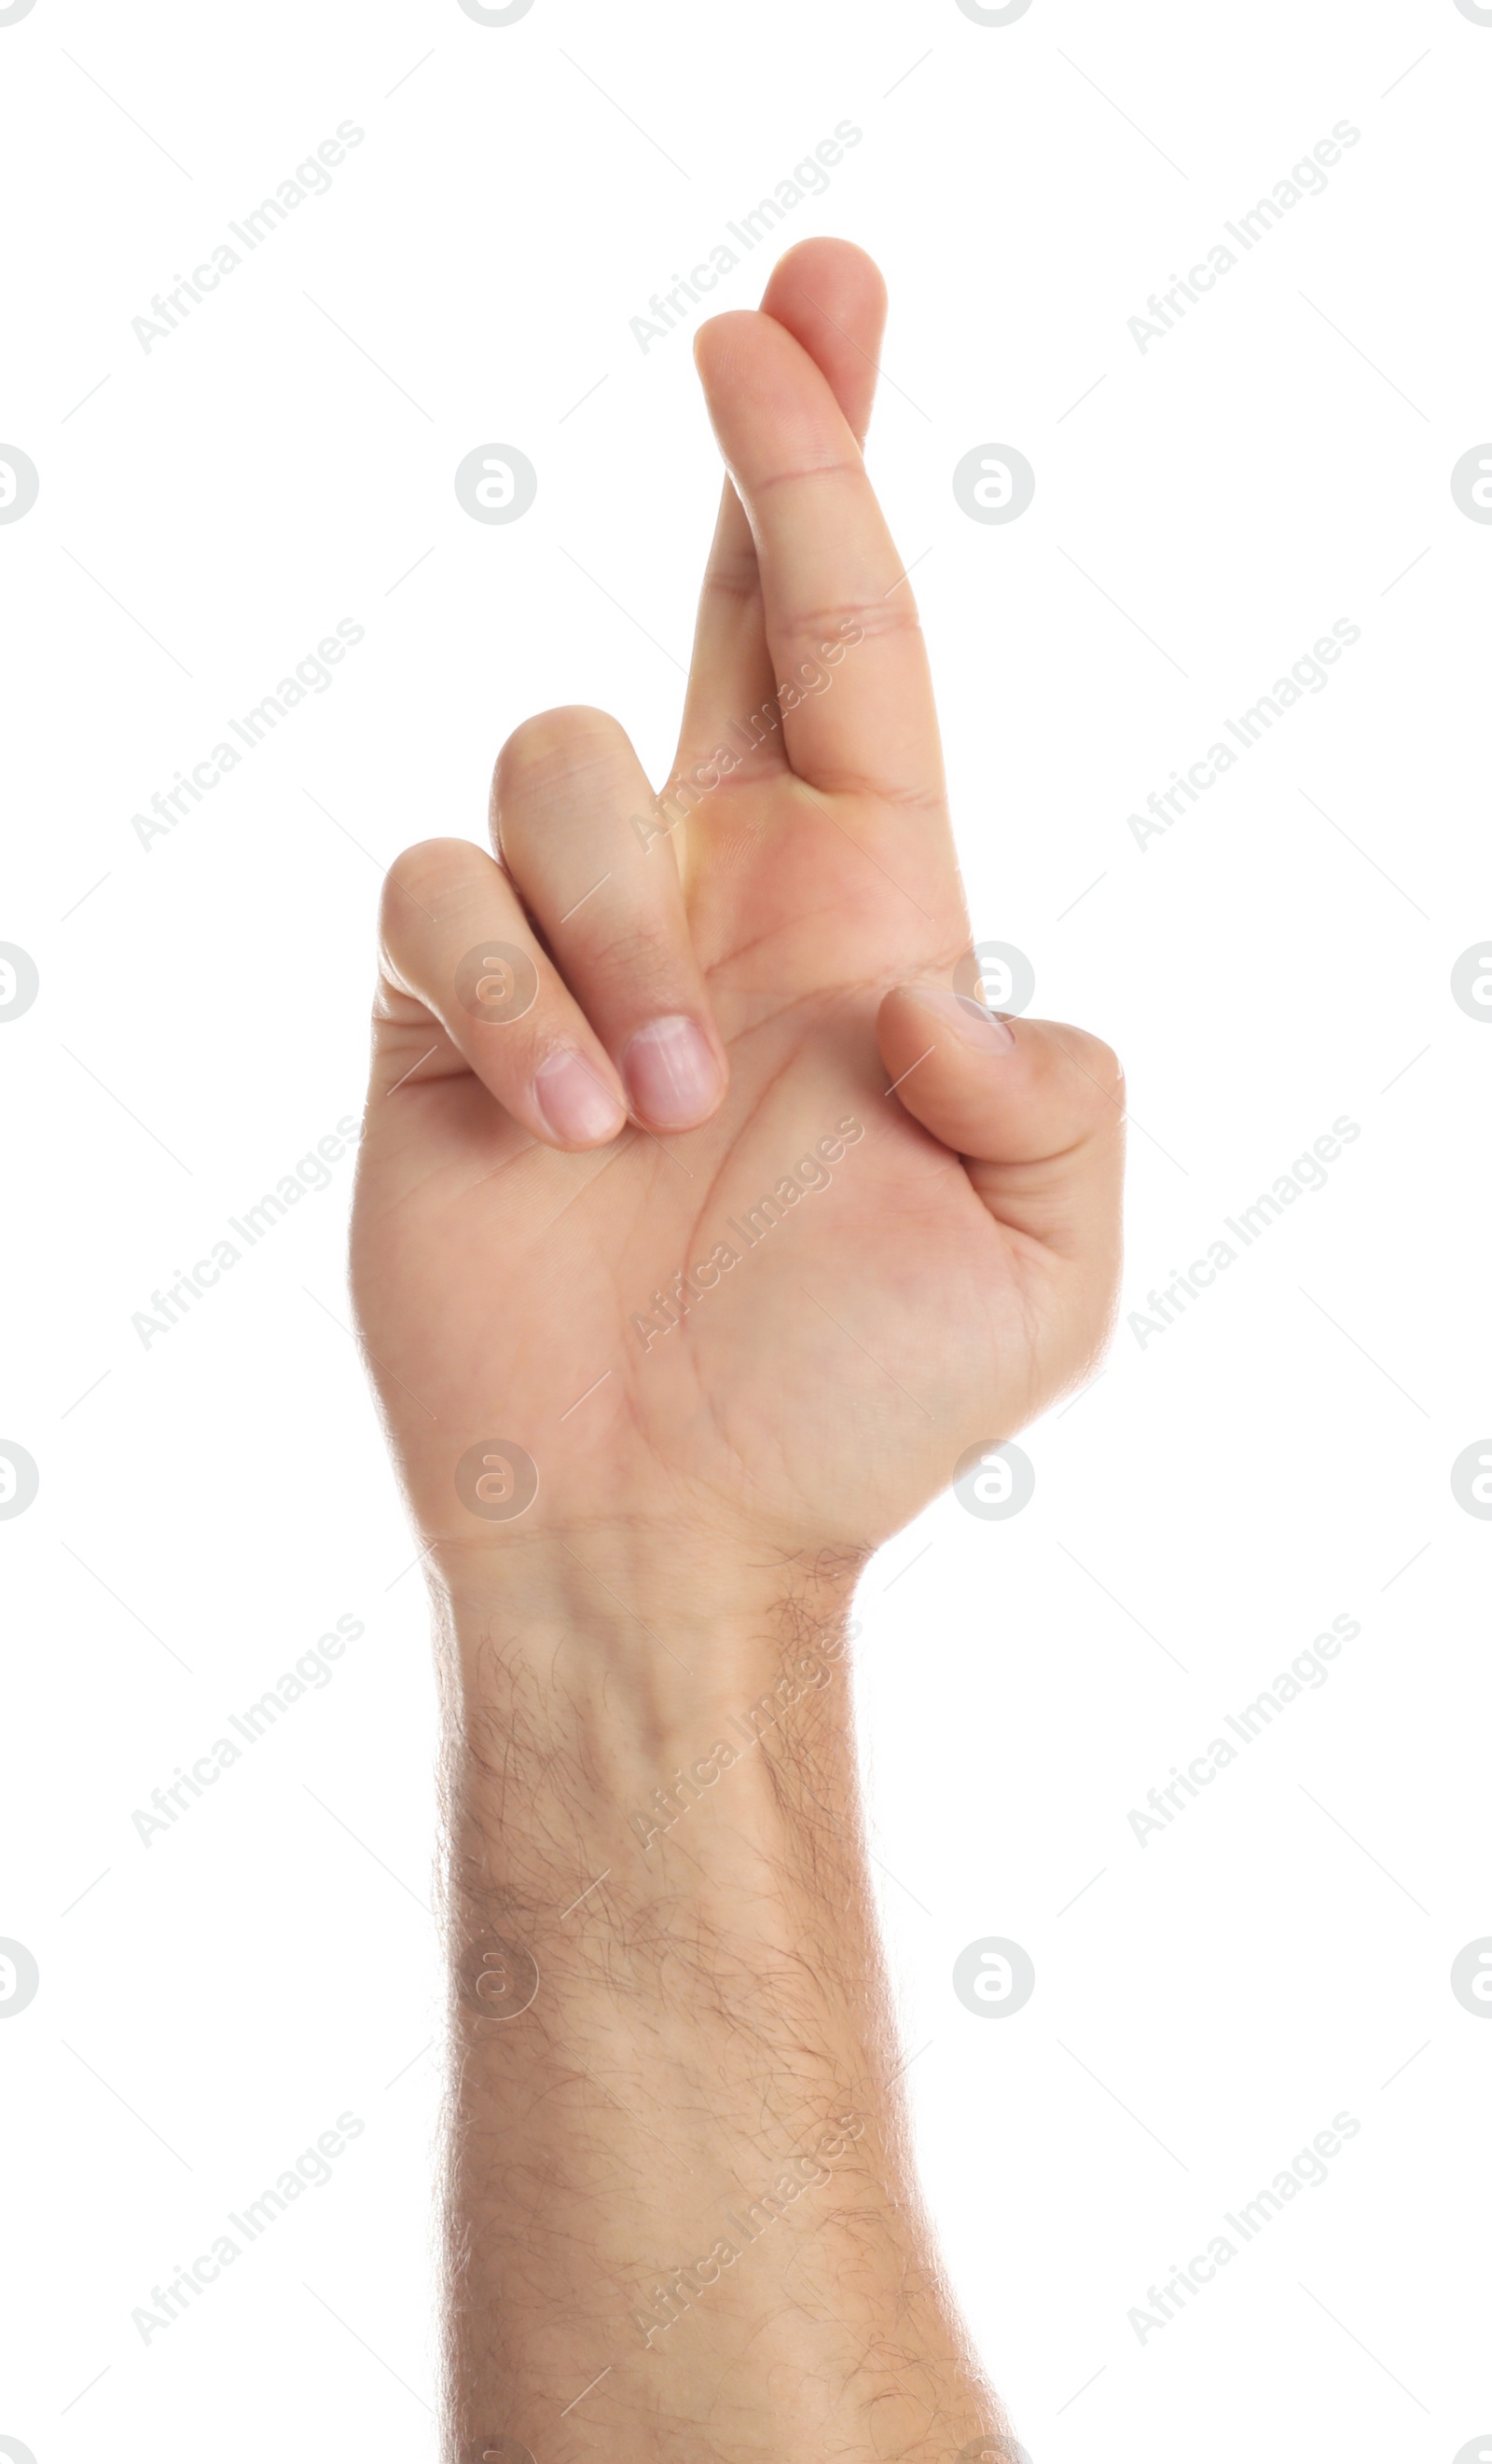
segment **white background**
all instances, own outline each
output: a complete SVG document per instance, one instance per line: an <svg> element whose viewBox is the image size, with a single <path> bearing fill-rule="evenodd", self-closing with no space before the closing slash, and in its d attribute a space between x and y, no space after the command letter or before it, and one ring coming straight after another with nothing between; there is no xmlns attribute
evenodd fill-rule
<svg viewBox="0 0 1492 2464"><path fill-rule="evenodd" d="M0 536L9 878L0 935L35 957L41 996L3 1031L12 1337L0 1424L41 1466L36 1504L0 1529L8 1579L0 1930L35 1953L41 1991L0 2032L7 2133L0 2429L48 2464L89 2458L433 2455L434 1719L420 1576L348 1335L343 1267L348 1162L148 1349L130 1318L360 1102L378 871L410 838L482 828L491 758L523 714L564 700L612 707L663 775L719 473L681 331L641 352L629 323L844 119L863 139L782 234L846 233L880 257L894 303L871 456L930 632L975 931L1031 954L1040 1013L1092 1024L1125 1054L1134 1105L1126 1312L1346 1113L1362 1131L1331 1171L1161 1337L1121 1330L1102 1379L1026 1437L1037 1490L1014 1521L979 1522L947 1497L871 1567L862 1598L861 1714L926 2181L959 2291L1034 2462L1447 2464L1492 2425L1486 2171L1492 2033L1451 1995L1452 1956L1492 1927L1486 1783L1489 1527L1454 1502L1449 1465L1488 1429L1486 1029L1451 1001L1451 965L1491 923L1485 730L1492 535L1452 502L1452 465L1492 432L1486 275L1492 33L1447 0L1264 0L1247 10L1039 0L1013 26L977 26L949 0L634 8L539 0L521 24L484 28L448 0L272 0L250 11L44 0L0 33L0 198L7 265L0 432L38 467L38 503ZM344 1614L367 1627L334 1675L148 1848L130 1816ZM1125 819L1344 617L1362 639L1194 811L1141 852ZM1340 1614L1361 1623L1328 1678L1143 1848L1125 1817ZM147 852L130 821L345 617L367 638L256 754ZM345 2111L367 2125L333 2172L147 2345L129 2315ZM347 118L367 132L332 182L148 353L130 322ZM1174 331L1142 354L1126 324L1344 118L1361 141ZM1127 2315L1342 2111L1359 2134L1183 2314L1141 2342ZM511 528L472 522L451 485L460 457L493 439L521 446L540 473L537 504ZM954 1999L952 1960L978 1936L1019 1940L1038 1971L1028 2008L992 2026ZM1030 457L1036 498L1011 527L976 525L953 501L954 463L991 439ZM713 297L737 307L760 295L765 245Z"/></svg>

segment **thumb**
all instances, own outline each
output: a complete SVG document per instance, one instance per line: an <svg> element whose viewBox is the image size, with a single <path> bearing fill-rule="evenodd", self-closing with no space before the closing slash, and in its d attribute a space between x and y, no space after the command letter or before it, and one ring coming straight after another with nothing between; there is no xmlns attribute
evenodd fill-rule
<svg viewBox="0 0 1492 2464"><path fill-rule="evenodd" d="M884 998L878 1018L878 1045L900 1103L928 1132L964 1159L971 1184L998 1221L1069 1257L1106 1261L1117 1255L1124 1145L1125 1092L1122 1067L1109 1046L1082 1030L1064 1024L998 1015L942 986L922 983L899 986Z"/></svg>

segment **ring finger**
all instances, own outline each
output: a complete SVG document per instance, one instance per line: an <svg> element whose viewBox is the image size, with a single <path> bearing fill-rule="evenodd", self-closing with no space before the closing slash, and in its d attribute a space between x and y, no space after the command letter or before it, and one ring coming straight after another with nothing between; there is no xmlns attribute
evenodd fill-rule
<svg viewBox="0 0 1492 2464"><path fill-rule="evenodd" d="M436 1019L477 1077L512 1117L545 1144L571 1151L610 1143L624 1126L627 1105L619 1077L599 1039L536 936L511 882L494 858L466 840L427 841L404 852L391 869L383 913L381 942L384 974L391 990L413 996Z"/></svg>

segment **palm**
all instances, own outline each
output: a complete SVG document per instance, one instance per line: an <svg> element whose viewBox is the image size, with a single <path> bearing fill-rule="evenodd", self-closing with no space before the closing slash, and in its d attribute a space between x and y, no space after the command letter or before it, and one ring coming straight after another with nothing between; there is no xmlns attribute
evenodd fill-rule
<svg viewBox="0 0 1492 2464"><path fill-rule="evenodd" d="M797 776L779 740L737 778L724 778L648 863L682 867L685 925L730 1067L724 1102L701 1128L658 1137L634 1120L611 1144L561 1153L502 1110L417 990L386 996L359 1188L353 1257L360 1316L423 1529L434 1540L474 1537L452 1466L483 1440L523 1449L541 1477L523 1531L681 1526L785 1552L878 1544L944 1485L970 1443L1008 1435L1091 1354L1104 1313L1114 1242L1053 1242L1065 1173L1043 1170L1043 1139L1017 1119L1013 1152L944 1139L963 1119L958 1057L912 1001L881 1005L893 986L947 980L969 937L935 769L916 795L892 774L888 793ZM762 672L761 610L731 576L725 614L706 608L682 751L708 749L699 709L740 707ZM857 686L836 674L788 751L798 761L806 729L852 723ZM739 506L728 496L715 559L718 575L755 557ZM885 648L913 661L909 700L925 689L915 634L887 626ZM1111 1115L1109 1089L1080 1053L1075 1067ZM893 710L887 774L902 757Z"/></svg>

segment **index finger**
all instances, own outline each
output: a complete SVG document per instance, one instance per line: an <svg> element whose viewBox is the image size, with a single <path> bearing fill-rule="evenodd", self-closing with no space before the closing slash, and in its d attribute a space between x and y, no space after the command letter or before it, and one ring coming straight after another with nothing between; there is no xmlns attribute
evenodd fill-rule
<svg viewBox="0 0 1492 2464"><path fill-rule="evenodd" d="M858 447L829 383L810 354L779 322L756 310L714 318L698 333L696 355L717 437L751 523L761 572L768 639L783 701L785 740L795 772L823 791L859 791L908 803L941 803L945 786L930 675L911 588L864 469Z"/></svg>

